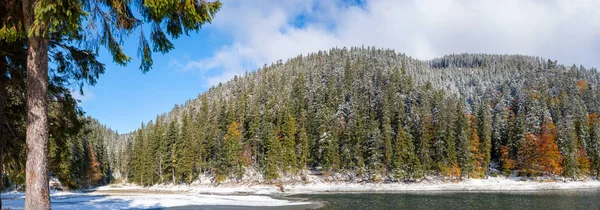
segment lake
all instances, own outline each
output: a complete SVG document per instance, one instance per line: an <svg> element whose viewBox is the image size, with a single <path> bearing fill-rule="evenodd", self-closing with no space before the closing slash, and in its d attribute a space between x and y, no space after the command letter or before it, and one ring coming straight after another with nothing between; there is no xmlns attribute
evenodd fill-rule
<svg viewBox="0 0 600 210"><path fill-rule="evenodd" d="M318 194L300 194L287 196L275 195L271 197L267 196L205 195L207 194L168 193L141 191L131 191L123 190L119 192L106 191L102 194L86 193L57 193L52 196L52 209L172 209L176 210L199 209L279 209L288 210L320 208L325 210L332 209L350 210L355 209L365 210L374 209L442 209L446 210L461 209L483 209L487 210L522 209L566 210L589 209L600 209L600 189L594 189L565 190L484 192L444 191L401 192L385 193L340 193ZM22 209L24 201L24 195L20 193L2 195L5 206L11 209Z"/></svg>
<svg viewBox="0 0 600 210"><path fill-rule="evenodd" d="M538 209L551 210L600 209L600 189L589 189L587 190L557 190L514 192L431 192L389 193L358 193L324 194L295 195L294 198L303 198L313 201L320 201L325 204L321 209L342 209L346 210L355 209L367 210L368 209L428 209L484 209L488 210L503 209Z"/></svg>

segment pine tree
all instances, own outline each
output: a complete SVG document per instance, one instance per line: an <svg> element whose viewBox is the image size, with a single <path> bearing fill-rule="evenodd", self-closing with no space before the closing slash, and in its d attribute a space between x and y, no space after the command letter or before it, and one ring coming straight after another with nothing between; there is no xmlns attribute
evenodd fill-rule
<svg viewBox="0 0 600 210"><path fill-rule="evenodd" d="M296 130L297 130L295 139L296 141L296 148L297 168L302 170L306 168L310 160L308 137L307 131L305 126L306 118L304 113L303 110L300 114L300 118L299 118Z"/></svg>
<svg viewBox="0 0 600 210"><path fill-rule="evenodd" d="M165 158L164 160L165 164L164 169L164 174L170 174L172 183L176 182L175 172L175 168L177 164L178 158L178 148L177 148L179 140L179 130L174 119L169 124L165 140L161 146L161 150L162 154Z"/></svg>
<svg viewBox="0 0 600 210"><path fill-rule="evenodd" d="M295 146L297 164L295 167L302 170L305 169L310 161L309 136L307 129L308 121L306 111L307 110L305 98L306 96L306 90L305 86L306 82L305 77L303 73L299 73L296 78L293 82L292 87L292 96L294 96L295 113L297 121L295 131L296 129Z"/></svg>
<svg viewBox="0 0 600 210"><path fill-rule="evenodd" d="M279 178L279 165L278 161L280 157L279 156L279 152L281 148L278 137L278 132L271 123L267 123L263 128L266 135L267 140L266 149L267 150L266 155L266 165L264 171L266 181L273 180Z"/></svg>
<svg viewBox="0 0 600 210"><path fill-rule="evenodd" d="M286 112L284 119L284 123L282 126L282 152L281 152L283 159L282 169L287 172L295 173L297 169L296 146L296 141L297 125L296 120L288 110Z"/></svg>
<svg viewBox="0 0 600 210"><path fill-rule="evenodd" d="M159 181L160 183L164 183L165 182L163 174L164 172L163 168L165 165L165 159L166 159L165 155L162 151L163 141L165 141L163 133L163 128L161 124L159 122L159 116L157 116L156 119L153 131L153 138L152 149L155 159L154 163L155 162L157 166L157 172L159 177Z"/></svg>
<svg viewBox="0 0 600 210"><path fill-rule="evenodd" d="M259 114L258 115L259 105L257 104L249 104L249 111L247 119L247 128L244 134L245 138L243 138L247 141L252 154L253 159L252 164L254 167L258 167L258 163L260 155L259 149L261 133L262 132L261 127L261 122Z"/></svg>
<svg viewBox="0 0 600 210"><path fill-rule="evenodd" d="M590 131L590 136L588 142L588 154L590 158L592 174L598 176L600 173L600 147L599 149L600 143L600 119L597 114L593 113L588 116L589 125Z"/></svg>
<svg viewBox="0 0 600 210"><path fill-rule="evenodd" d="M469 114L469 131L470 135L469 140L470 141L469 146L470 146L469 150L471 154L472 170L469 177L475 178L479 178L484 177L487 167L485 167L485 162L484 158L485 155L481 149L481 144L482 144L475 116Z"/></svg>
<svg viewBox="0 0 600 210"><path fill-rule="evenodd" d="M386 175L391 174L393 167L393 152L394 148L393 143L394 134L392 125L392 121L397 112L395 104L396 102L396 91L395 84L393 84L394 80L398 80L397 76L392 75L389 81L384 84L384 90L385 94L382 99L381 112L381 123L382 121L381 129L383 137L383 163L385 167L386 171Z"/></svg>
<svg viewBox="0 0 600 210"><path fill-rule="evenodd" d="M384 112L383 122L382 126L383 150L383 163L385 170L386 168L386 173L390 173L393 166L393 145L392 143L393 139L393 135L390 117L385 115L391 115L386 112Z"/></svg>
<svg viewBox="0 0 600 210"><path fill-rule="evenodd" d="M365 153L366 151L362 148L365 148L365 143L367 138L367 134L365 126L363 123L367 119L363 117L359 117L356 122L356 127L350 138L354 146L352 152L353 160L356 166L355 172L356 170L356 176L360 177L364 175L365 161Z"/></svg>
<svg viewBox="0 0 600 210"><path fill-rule="evenodd" d="M493 111L492 130L491 139L492 137L492 147L491 158L496 160L500 160L500 148L505 144L503 143L508 142L507 138L508 130L507 132L508 126L509 112L506 106L499 102L495 107Z"/></svg>
<svg viewBox="0 0 600 210"><path fill-rule="evenodd" d="M432 119L430 114L424 112L424 115L420 115L423 117L421 125L421 134L418 139L418 150L417 154L421 164L422 169L420 170L424 176L428 174L430 170L432 163L430 152L430 143L432 139L433 135L433 124Z"/></svg>
<svg viewBox="0 0 600 210"><path fill-rule="evenodd" d="M457 156L457 160L458 164L462 171L462 175L468 174L472 171L473 167L472 159L472 155L470 151L469 130L469 125L468 120L464 113L463 108L463 103L461 99L458 104L456 109L457 117L455 126L456 142Z"/></svg>
<svg viewBox="0 0 600 210"><path fill-rule="evenodd" d="M383 144L383 140L381 132L379 128L379 122L375 118L372 111L371 117L369 119L368 136L365 143L366 167L369 175L373 181L377 181L378 177L376 176L381 173L384 165L382 161L383 159L383 155L380 149Z"/></svg>
<svg viewBox="0 0 600 210"><path fill-rule="evenodd" d="M492 124L489 109L488 103L484 103L480 105L478 113L477 125L477 129L479 137L481 143L479 149L481 155L483 155L482 160L482 169L486 176L488 175L489 168L491 160L492 148Z"/></svg>
<svg viewBox="0 0 600 210"><path fill-rule="evenodd" d="M198 113L197 117L195 121L195 142L196 165L195 167L197 172L201 175L207 167L207 160L209 156L207 150L208 139L209 135L208 136L209 114L209 107L206 95L203 95L200 99L200 109Z"/></svg>
<svg viewBox="0 0 600 210"><path fill-rule="evenodd" d="M338 171L340 167L339 150L338 139L339 139L338 135L338 131L334 128L328 128L329 132L325 132L321 137L322 144L320 147L324 151L322 155L322 169L326 174L330 174Z"/></svg>
<svg viewBox="0 0 600 210"><path fill-rule="evenodd" d="M567 113L564 113L565 116L559 122L557 126L558 135L557 144L558 144L564 159L563 164L564 171L563 175L567 177L573 177L577 176L578 172L577 161L577 135L572 117L572 116Z"/></svg>
<svg viewBox="0 0 600 210"><path fill-rule="evenodd" d="M180 158L178 168L180 179L184 182L188 184L192 182L195 175L194 172L194 165L196 161L196 155L195 150L196 146L193 138L193 124L191 114L187 113L184 116L181 132L180 145Z"/></svg>
<svg viewBox="0 0 600 210"><path fill-rule="evenodd" d="M219 168L217 172L219 176L227 176L232 175L237 178L241 178L244 172L243 165L241 161L242 147L242 135L239 130L239 125L235 120L229 124L224 139L224 147L225 151L223 164Z"/></svg>
<svg viewBox="0 0 600 210"><path fill-rule="evenodd" d="M271 181L277 179L279 175L281 168L281 159L282 161L281 153L282 149L281 140L281 134L280 123L282 122L277 122L277 118L275 114L277 111L274 98L270 97L265 108L266 111L263 122L262 129L264 144L264 172L266 180Z"/></svg>
<svg viewBox="0 0 600 210"><path fill-rule="evenodd" d="M143 154L144 150L143 146L144 144L142 136L143 128L144 130L144 125L142 124L141 128L137 130L134 134L136 136L132 151L132 157L131 164L128 168L132 169L131 177L134 181L135 182L141 185L144 185L143 180ZM85 148L85 146L82 147Z"/></svg>
<svg viewBox="0 0 600 210"><path fill-rule="evenodd" d="M398 125L395 142L394 149L394 159L395 177L400 179L409 180L412 178L418 178L421 174L421 167L420 162L415 153L415 149L413 143L413 141L405 130L402 116L399 116L397 125ZM402 111L403 109L403 103L399 103Z"/></svg>

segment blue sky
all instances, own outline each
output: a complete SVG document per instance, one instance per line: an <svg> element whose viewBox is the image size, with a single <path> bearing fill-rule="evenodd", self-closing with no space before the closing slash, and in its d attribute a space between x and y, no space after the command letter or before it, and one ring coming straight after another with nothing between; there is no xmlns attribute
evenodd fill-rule
<svg viewBox="0 0 600 210"><path fill-rule="evenodd" d="M95 86L84 86L84 95L78 97L82 100L80 104L87 115L97 118L102 123L122 133L129 132L139 127L142 122L146 122L152 119L158 114L169 111L176 104L181 104L188 100L196 97L207 89L207 87L199 74L170 66L169 61L176 58L181 58L210 56L210 52L218 48L225 40L212 31L207 30L200 33L174 41L176 49L166 55L158 54L153 54L154 64L152 70L144 74L138 69L139 63L137 59L137 40L132 40L125 44L128 54L134 59L128 66L124 67L114 64L110 55L105 51L101 53L100 59L106 66L106 73L102 75Z"/></svg>
<svg viewBox="0 0 600 210"><path fill-rule="evenodd" d="M593 9L600 8L600 1L540 0L522 2L517 0L493 1L466 0L460 1L408 0L333 0L329 1L311 0L222 0L223 7L212 24L200 31L173 41L176 49L167 54L153 54L154 68L144 75L138 70L139 62L136 57L138 40L134 37L126 41L125 48L128 55L135 59L126 67L115 65L106 51L101 51L100 60L106 64L106 73L102 75L96 85L84 87L85 95L77 97L82 101L80 105L88 115L96 118L102 123L122 133L133 131L143 123L154 119L156 115L171 110L175 104L181 104L205 91L211 86L275 61L334 47L369 46L394 49L420 59L429 59L451 53L502 53L535 55L553 59L568 65L575 63L591 67L600 67L600 14Z"/></svg>

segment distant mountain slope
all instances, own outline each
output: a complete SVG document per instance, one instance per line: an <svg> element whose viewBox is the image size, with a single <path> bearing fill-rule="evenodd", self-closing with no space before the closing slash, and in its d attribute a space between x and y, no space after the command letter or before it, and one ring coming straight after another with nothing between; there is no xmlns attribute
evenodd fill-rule
<svg viewBox="0 0 600 210"><path fill-rule="evenodd" d="M408 180L430 175L482 177L491 173L509 173L513 171L529 176L558 175L569 177L582 177L596 175L600 172L600 133L598 75L597 69L561 65L556 62L532 56L471 54L450 55L427 61L421 61L393 51L370 48L344 48L315 53L275 63L211 88L206 92L141 127L126 140L114 145L121 163L116 171L125 172L130 181L146 185L158 183L191 183L201 175L212 176L218 181L248 177L259 180L274 180L305 175L307 169L316 169L349 180ZM497 167L489 171L490 165Z"/></svg>

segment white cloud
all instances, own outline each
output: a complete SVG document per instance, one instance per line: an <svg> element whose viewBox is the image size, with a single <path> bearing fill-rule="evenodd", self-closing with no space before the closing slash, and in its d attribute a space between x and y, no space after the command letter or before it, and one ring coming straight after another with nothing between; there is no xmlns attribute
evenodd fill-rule
<svg viewBox="0 0 600 210"><path fill-rule="evenodd" d="M95 96L92 92L88 90L84 90L84 94L81 94L79 90L71 89L70 92L74 99L78 100L82 103L83 103L90 100L94 98Z"/></svg>
<svg viewBox="0 0 600 210"><path fill-rule="evenodd" d="M600 13L595 12L595 8L600 8L600 1L588 0L573 1L567 0L546 1L542 0L523 1L513 0L496 1L478 0L451 1L417 0L404 1L392 0L377 0L367 1L362 5L345 5L339 1L295 0L291 1L267 0L252 1L240 0L225 0L223 10L219 12L213 26L218 30L233 37L232 45L224 46L214 53L212 57L189 61L184 65L180 64L185 70L200 69L209 86L225 81L248 70L252 70L280 59L284 60L299 55L335 47L352 46L374 46L382 48L391 48L417 58L428 59L452 53L502 53L535 55L558 60L562 63L569 64L573 63L596 67L600 64L597 60L600 54ZM299 16L304 16L304 23L299 28L295 23Z"/></svg>

